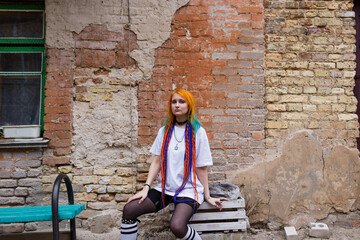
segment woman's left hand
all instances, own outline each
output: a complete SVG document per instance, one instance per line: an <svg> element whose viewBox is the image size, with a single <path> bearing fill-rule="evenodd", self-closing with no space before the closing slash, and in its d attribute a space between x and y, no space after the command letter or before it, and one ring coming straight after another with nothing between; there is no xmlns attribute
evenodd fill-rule
<svg viewBox="0 0 360 240"><path fill-rule="evenodd" d="M223 198L215 198L209 197L205 199L207 200L206 201L211 205L217 208L221 211L223 206L222 202L220 201L229 201L229 199L225 198L221 197Z"/></svg>

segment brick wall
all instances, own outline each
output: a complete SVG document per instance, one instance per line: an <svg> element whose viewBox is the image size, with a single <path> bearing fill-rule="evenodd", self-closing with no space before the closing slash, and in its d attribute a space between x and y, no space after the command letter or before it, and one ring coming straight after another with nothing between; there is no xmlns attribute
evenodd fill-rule
<svg viewBox="0 0 360 240"><path fill-rule="evenodd" d="M45 92L44 131L44 137L50 139L49 146L46 155L43 159L43 164L47 165L68 164L70 159L72 139L72 131L73 91L73 81L74 69L73 71L74 53L72 50L62 50L50 48L47 51L47 60Z"/></svg>
<svg viewBox="0 0 360 240"><path fill-rule="evenodd" d="M264 80L263 69L264 59L263 10L262 1L233 1L190 1L186 6L177 11L172 21L172 32L169 39L160 47L156 51L156 59L152 79L147 82L141 82L139 86L139 121L138 143L143 144L151 144L166 116L166 110L169 93L176 87L182 87L192 92L195 98L198 116L208 133L214 162L210 179L216 181L222 181L228 177L224 172L241 168L241 165L254 163L257 156L264 154L265 147L264 136L265 119L264 100Z"/></svg>
<svg viewBox="0 0 360 240"><path fill-rule="evenodd" d="M324 146L342 144L356 149L356 138L358 134L358 127L356 111L356 100L353 94L355 67L355 41L354 16L352 1L265 1L266 71L266 100L268 113L266 124L266 145L268 149L276 149L281 141L291 132L301 129L309 129L315 131Z"/></svg>
<svg viewBox="0 0 360 240"><path fill-rule="evenodd" d="M38 205L42 201L44 196L41 185L41 164L42 150L40 149L19 150L15 149L0 149L0 207L6 207L28 205ZM11 224L0 224L0 233L31 231L36 229L36 224L32 223L13 223Z"/></svg>

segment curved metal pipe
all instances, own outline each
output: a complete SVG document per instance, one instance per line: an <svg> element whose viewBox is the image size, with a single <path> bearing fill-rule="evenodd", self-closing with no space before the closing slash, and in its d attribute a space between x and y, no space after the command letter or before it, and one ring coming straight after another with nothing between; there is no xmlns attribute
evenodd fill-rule
<svg viewBox="0 0 360 240"><path fill-rule="evenodd" d="M64 179L66 186L68 198L68 202L70 206L74 204L74 196L72 187L71 182L68 176L64 174L59 174L56 179L54 183L52 194L52 218L53 236L53 240L59 240L59 214L58 207L60 186L63 179ZM76 240L75 218L71 219L70 220L70 224L71 240Z"/></svg>

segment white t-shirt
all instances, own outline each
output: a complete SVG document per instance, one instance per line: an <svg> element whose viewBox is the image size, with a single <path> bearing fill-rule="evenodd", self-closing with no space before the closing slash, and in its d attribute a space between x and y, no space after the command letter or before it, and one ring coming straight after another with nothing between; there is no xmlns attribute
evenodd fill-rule
<svg viewBox="0 0 360 240"><path fill-rule="evenodd" d="M166 177L167 176L165 187L165 194L174 196L176 192L183 182L184 172L185 137L185 128L180 128L175 126L171 138L168 148ZM204 128L200 127L196 134L196 167L212 166L213 165L210 148L206 132ZM158 132L158 134L150 150L151 153L156 155L161 156L161 151L164 135L164 126ZM196 200L196 198L192 184L188 180L183 190L179 193L178 197L187 197ZM204 200L204 188L196 175L196 186L198 194L198 201L200 205ZM160 174L158 184L154 188L161 192L161 172ZM191 172L192 183L194 183L193 172ZM182 142L178 143L173 135L176 134L177 140ZM176 145L179 147L175 150Z"/></svg>

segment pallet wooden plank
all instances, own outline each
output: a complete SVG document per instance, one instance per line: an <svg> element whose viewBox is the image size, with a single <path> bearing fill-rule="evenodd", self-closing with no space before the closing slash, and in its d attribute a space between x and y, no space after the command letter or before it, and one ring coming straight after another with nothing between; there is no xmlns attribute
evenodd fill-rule
<svg viewBox="0 0 360 240"><path fill-rule="evenodd" d="M191 220L192 222L199 221L218 220L224 220L239 219L243 219L247 218L246 215L245 210L242 209L242 210L222 212L200 212L194 215L192 219Z"/></svg>
<svg viewBox="0 0 360 240"><path fill-rule="evenodd" d="M223 207L223 209L232 208L244 208L245 206L245 202L243 198L238 199L229 201L222 201ZM209 203L205 202L204 202L200 205L199 210L208 209L216 209L216 207L211 206Z"/></svg>
<svg viewBox="0 0 360 240"><path fill-rule="evenodd" d="M245 206L245 202L244 198L242 198L238 199L229 201L222 201L223 206L223 210L230 208L244 208ZM204 202L200 205L199 210L199 211L202 210L212 209L216 209L217 208L212 206L206 202ZM173 211L174 209L174 204L170 204L169 209L170 207L170 211Z"/></svg>
<svg viewBox="0 0 360 240"><path fill-rule="evenodd" d="M241 220L237 222L229 222L209 223L204 223L190 224L190 226L194 228L196 231L200 232L219 231L233 231L240 230L245 231L246 229L246 222L245 220Z"/></svg>

